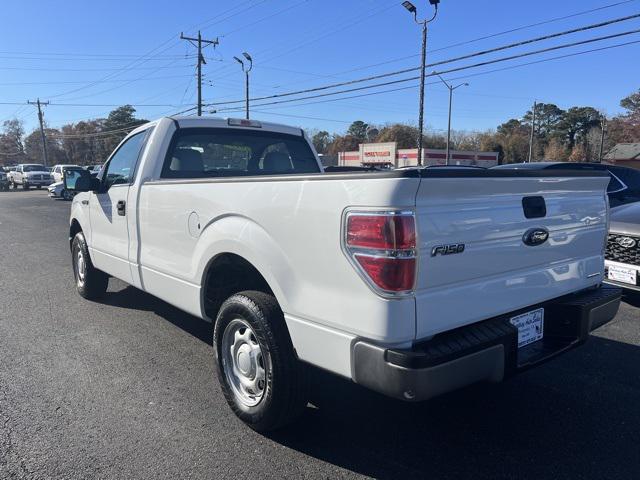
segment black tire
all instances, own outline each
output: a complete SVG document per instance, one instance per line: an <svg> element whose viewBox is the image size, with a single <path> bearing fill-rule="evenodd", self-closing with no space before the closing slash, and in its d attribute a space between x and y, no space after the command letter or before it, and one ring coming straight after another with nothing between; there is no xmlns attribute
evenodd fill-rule
<svg viewBox="0 0 640 480"><path fill-rule="evenodd" d="M84 298L90 300L95 300L101 298L106 292L108 285L108 275L94 267L90 258L85 238L82 232L78 232L75 236L72 243L72 265L78 293ZM85 264L81 266L80 257Z"/></svg>
<svg viewBox="0 0 640 480"><path fill-rule="evenodd" d="M29 185L25 183L22 186L24 190L29 190Z"/></svg>
<svg viewBox="0 0 640 480"><path fill-rule="evenodd" d="M232 296L222 304L215 322L213 343L215 352L216 370L226 401L237 416L255 431L264 432L275 430L289 424L303 413L307 403L306 377L303 366L297 358L285 323L283 314L275 298L271 295L257 291L244 291ZM225 329L239 319L248 324L259 345L266 379L259 403L249 407L235 391L225 371L229 366L224 357L222 346Z"/></svg>
<svg viewBox="0 0 640 480"><path fill-rule="evenodd" d="M36 188L38 189L36 190L39 190L43 187L40 185L39 184Z"/></svg>
<svg viewBox="0 0 640 480"><path fill-rule="evenodd" d="M61 198L67 201L71 200L71 196L70 198L69 193L66 189L63 189L60 195Z"/></svg>

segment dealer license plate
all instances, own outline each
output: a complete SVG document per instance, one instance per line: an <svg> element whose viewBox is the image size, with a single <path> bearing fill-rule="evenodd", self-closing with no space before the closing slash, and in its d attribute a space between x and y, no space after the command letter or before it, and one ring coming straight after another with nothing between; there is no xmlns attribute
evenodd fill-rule
<svg viewBox="0 0 640 480"><path fill-rule="evenodd" d="M544 313L544 308L541 308L510 318L510 323L518 329L518 349L542 339L543 337Z"/></svg>
<svg viewBox="0 0 640 480"><path fill-rule="evenodd" d="M616 266L610 265L608 268L608 279L629 284L636 285L637 281L637 272L635 269Z"/></svg>

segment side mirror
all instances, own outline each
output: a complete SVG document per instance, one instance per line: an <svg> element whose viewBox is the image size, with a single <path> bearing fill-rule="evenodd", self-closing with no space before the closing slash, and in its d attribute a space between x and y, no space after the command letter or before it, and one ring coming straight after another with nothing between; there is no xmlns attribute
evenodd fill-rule
<svg viewBox="0 0 640 480"><path fill-rule="evenodd" d="M97 191L99 187L99 181L90 174L87 170L81 169L68 169L63 172L63 181L65 190L76 192L80 192Z"/></svg>

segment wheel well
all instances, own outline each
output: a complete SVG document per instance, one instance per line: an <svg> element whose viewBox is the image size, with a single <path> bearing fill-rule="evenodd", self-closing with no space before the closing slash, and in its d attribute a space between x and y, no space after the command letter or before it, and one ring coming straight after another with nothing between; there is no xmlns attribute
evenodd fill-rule
<svg viewBox="0 0 640 480"><path fill-rule="evenodd" d="M208 266L204 276L204 293L203 304L206 317L212 320L216 318L219 308L226 299L236 293L247 290L255 290L274 295L266 280L252 264L240 256L229 253L224 253L214 258Z"/></svg>
<svg viewBox="0 0 640 480"><path fill-rule="evenodd" d="M71 224L70 227L69 235L69 239L70 247L76 234L82 231L82 229L79 223L76 219L73 219Z"/></svg>

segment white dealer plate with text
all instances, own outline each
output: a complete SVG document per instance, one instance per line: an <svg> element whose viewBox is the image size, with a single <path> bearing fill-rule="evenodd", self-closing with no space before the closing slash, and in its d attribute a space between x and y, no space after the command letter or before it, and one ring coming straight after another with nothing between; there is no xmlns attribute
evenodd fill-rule
<svg viewBox="0 0 640 480"><path fill-rule="evenodd" d="M627 268L611 265L608 268L608 279L615 281L636 285L637 273L635 269L631 268Z"/></svg>
<svg viewBox="0 0 640 480"><path fill-rule="evenodd" d="M522 347L542 339L543 338L544 308L540 308L535 310L521 314L510 319L510 323L518 329L518 348L522 348Z"/></svg>

